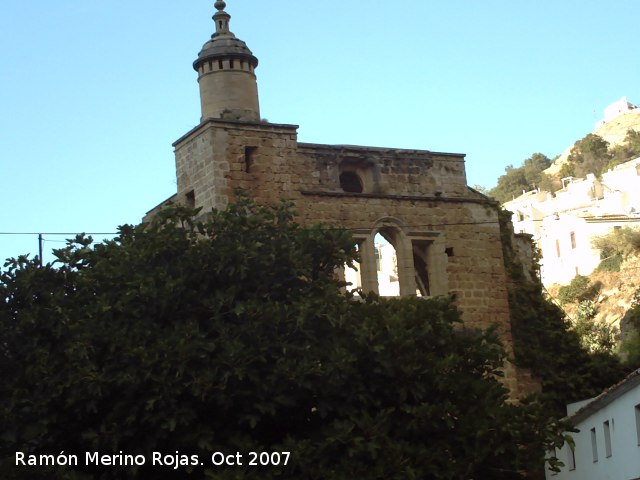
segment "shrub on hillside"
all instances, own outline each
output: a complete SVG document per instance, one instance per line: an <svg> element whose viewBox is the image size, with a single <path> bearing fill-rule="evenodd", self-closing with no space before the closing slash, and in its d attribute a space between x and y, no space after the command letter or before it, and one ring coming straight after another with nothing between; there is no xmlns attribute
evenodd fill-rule
<svg viewBox="0 0 640 480"><path fill-rule="evenodd" d="M601 259L606 259L618 255L624 258L632 254L640 251L640 230L628 227L615 229L609 234L597 237L592 240L592 246L601 250Z"/></svg>
<svg viewBox="0 0 640 480"><path fill-rule="evenodd" d="M591 284L588 277L580 275L576 275L569 285L560 287L558 294L558 300L561 305L577 302L592 300L597 296L602 286L600 282L598 282Z"/></svg>
<svg viewBox="0 0 640 480"><path fill-rule="evenodd" d="M619 334L616 327L604 321L597 321L596 318L598 311L596 303L592 300L584 300L579 303L576 311L572 329L578 335L583 348L593 353L596 352L613 353Z"/></svg>
<svg viewBox="0 0 640 480"><path fill-rule="evenodd" d="M620 354L624 362L628 367L635 368L640 368L640 289L635 292L633 303L631 307L626 313L620 324L621 334Z"/></svg>
<svg viewBox="0 0 640 480"><path fill-rule="evenodd" d="M590 173L595 174L598 178L605 171L611 159L611 155L609 152L609 143L601 137L591 133L575 143L568 158L568 164L573 167L573 175L583 177Z"/></svg>
<svg viewBox="0 0 640 480"><path fill-rule="evenodd" d="M606 258L601 261L596 270L599 272L619 272L621 268L621 265L623 261L623 257L618 254Z"/></svg>

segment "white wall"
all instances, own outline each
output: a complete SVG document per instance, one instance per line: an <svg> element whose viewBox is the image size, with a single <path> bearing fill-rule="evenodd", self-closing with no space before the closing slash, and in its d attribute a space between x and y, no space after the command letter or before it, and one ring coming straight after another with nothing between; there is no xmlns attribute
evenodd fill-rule
<svg viewBox="0 0 640 480"><path fill-rule="evenodd" d="M580 432L572 434L575 442L575 454L576 466L574 470L569 470L569 448L566 444L557 452L557 456L565 465L560 473L554 474L547 469L546 480L630 480L640 478L640 452L638 424L636 417L636 406L640 407L640 383L632 389L578 424ZM604 424L608 420L611 439L611 456L606 457ZM591 429L595 428L598 459L594 462L592 452Z"/></svg>
<svg viewBox="0 0 640 480"><path fill-rule="evenodd" d="M561 214L556 217L547 217L543 223L543 231L540 236L539 243L542 252L541 267L541 280L544 285L559 284L568 284L577 274L588 275L600 264L600 251L592 247L592 239L599 235L606 234L613 225L605 224L589 224L583 218L566 214ZM573 232L574 243L571 242Z"/></svg>
<svg viewBox="0 0 640 480"><path fill-rule="evenodd" d="M640 157L605 172L601 183L592 173L583 179L575 179L553 196L546 192L532 191L504 204L505 208L513 212L512 220L515 232L523 232L531 234L541 250L541 280L544 285L569 283L577 274L589 275L600 264L600 251L591 247L591 242L595 237L609 234L614 227L627 227L637 228L640 224ZM575 247L571 242L572 231L575 239ZM556 240L560 249L560 257L557 252Z"/></svg>

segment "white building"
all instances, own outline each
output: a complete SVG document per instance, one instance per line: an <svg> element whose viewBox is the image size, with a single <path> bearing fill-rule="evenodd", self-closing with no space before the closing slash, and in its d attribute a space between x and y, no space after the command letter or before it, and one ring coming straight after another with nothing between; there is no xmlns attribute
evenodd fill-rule
<svg viewBox="0 0 640 480"><path fill-rule="evenodd" d="M638 108L638 107L628 102L627 97L622 97L621 99L611 104L605 108L604 113L604 119L596 123L595 128L596 130L606 123L610 122L619 116L629 112Z"/></svg>
<svg viewBox="0 0 640 480"><path fill-rule="evenodd" d="M559 473L551 472L547 465L546 480L640 480L640 368L621 382L592 399L568 405L567 410L569 420L580 430L572 435L575 445L573 449L567 443L555 454L565 465Z"/></svg>
<svg viewBox="0 0 640 480"><path fill-rule="evenodd" d="M538 191L527 192L515 199L504 204L505 208L513 213L512 220L515 232L531 234L541 251L541 279L544 285L569 283L577 274L588 276L601 262L600 251L592 247L592 242L596 237L608 234L614 229L625 227L640 228L640 157L615 167L602 175L601 181L591 174L584 178L563 178L563 188L554 194Z"/></svg>

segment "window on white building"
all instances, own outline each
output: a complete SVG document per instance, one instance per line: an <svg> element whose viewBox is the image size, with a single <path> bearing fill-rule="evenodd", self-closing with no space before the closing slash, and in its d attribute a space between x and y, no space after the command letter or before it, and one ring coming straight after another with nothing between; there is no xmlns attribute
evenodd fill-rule
<svg viewBox="0 0 640 480"><path fill-rule="evenodd" d="M574 446L570 445L568 445L568 450L567 448L568 456L568 466L569 470L575 470L576 468L575 450Z"/></svg>
<svg viewBox="0 0 640 480"><path fill-rule="evenodd" d="M570 232L570 236L571 248L574 249L576 248L576 241L575 232Z"/></svg>
<svg viewBox="0 0 640 480"><path fill-rule="evenodd" d="M640 445L640 404L639 404L635 406L635 417L636 423L637 443L639 447Z"/></svg>
<svg viewBox="0 0 640 480"><path fill-rule="evenodd" d="M608 420L603 423L604 434L605 446L605 453L607 458L612 456L612 448L611 441L610 424Z"/></svg>
<svg viewBox="0 0 640 480"><path fill-rule="evenodd" d="M590 431L591 435L592 457L593 463L598 462L598 454L597 443L596 430L597 429L593 428Z"/></svg>

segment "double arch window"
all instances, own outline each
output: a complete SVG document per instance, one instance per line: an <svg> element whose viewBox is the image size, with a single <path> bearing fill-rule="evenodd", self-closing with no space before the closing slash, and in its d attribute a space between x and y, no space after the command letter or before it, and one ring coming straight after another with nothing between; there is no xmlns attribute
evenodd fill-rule
<svg viewBox="0 0 640 480"><path fill-rule="evenodd" d="M345 280L350 284L349 288L375 292L382 296L402 296L413 295L424 297L448 294L446 269L447 257L443 236L436 232L425 232L421 234L407 234L398 220L388 217L379 221L372 230L355 232L360 261L355 269L345 268Z"/></svg>

